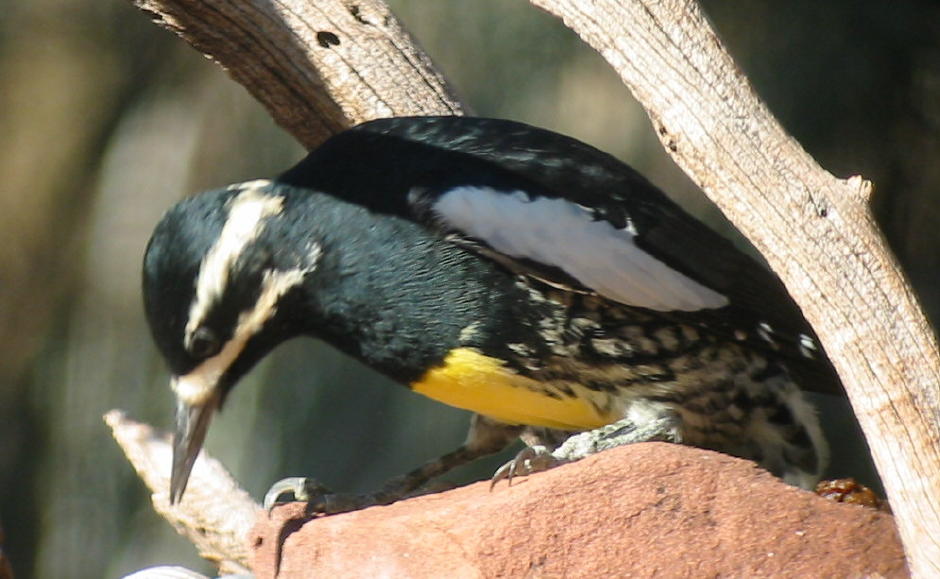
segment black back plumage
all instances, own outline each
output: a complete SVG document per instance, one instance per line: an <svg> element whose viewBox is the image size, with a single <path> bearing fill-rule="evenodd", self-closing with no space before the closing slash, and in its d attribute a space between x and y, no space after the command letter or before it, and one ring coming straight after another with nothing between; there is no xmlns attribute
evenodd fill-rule
<svg viewBox="0 0 940 579"><path fill-rule="evenodd" d="M433 231L438 227L428 208L437 196L456 187L472 185L505 191L520 190L537 197L562 198L589 209L595 220L605 220L620 229L629 221L637 232L635 242L640 249L691 279L728 297L730 305L721 309L672 313L683 322L692 322L722 335L744 336L744 340L787 361L789 369L804 388L818 392L841 393L841 384L821 349L812 358L805 356L807 340L817 342L814 333L776 275L687 213L636 171L608 154L569 137L516 122L462 117L387 118L363 124L332 138L278 178L280 182L321 191L361 205L375 212L391 214L420 222ZM525 264L516 271L527 272Z"/></svg>

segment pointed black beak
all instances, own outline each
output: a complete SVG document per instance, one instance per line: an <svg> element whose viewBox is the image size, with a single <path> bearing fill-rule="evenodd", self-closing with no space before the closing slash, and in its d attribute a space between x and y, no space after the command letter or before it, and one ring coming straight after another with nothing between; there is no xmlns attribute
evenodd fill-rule
<svg viewBox="0 0 940 579"><path fill-rule="evenodd" d="M173 444L173 461L170 488L170 505L175 504L180 501L185 490L194 464L205 439L211 420L219 405L219 398L218 394L213 394L204 401L196 404L186 402L178 398L177 404L176 427Z"/></svg>

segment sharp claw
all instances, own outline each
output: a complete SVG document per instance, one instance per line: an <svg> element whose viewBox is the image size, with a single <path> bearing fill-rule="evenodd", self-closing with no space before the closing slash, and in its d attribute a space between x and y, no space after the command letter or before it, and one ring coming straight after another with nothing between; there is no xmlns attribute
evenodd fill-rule
<svg viewBox="0 0 940 579"><path fill-rule="evenodd" d="M306 503L305 512L307 516L325 515L336 514L360 509L379 504L388 504L402 497L395 496L390 498L380 493L374 495L340 494L333 493L326 487L314 479L302 477L289 477L275 482L265 495L263 502L263 507L270 515L274 507L289 502L301 502Z"/></svg>
<svg viewBox="0 0 940 579"><path fill-rule="evenodd" d="M523 448L515 457L500 467L494 474L490 482L491 491L499 481L505 479L510 487L514 476L524 476L550 469L560 463L546 447L539 445Z"/></svg>
<svg viewBox="0 0 940 579"><path fill-rule="evenodd" d="M263 506L269 515L275 506L291 501L281 499L285 495L292 495L293 501L310 502L331 492L316 480L304 477L288 477L274 483L264 496Z"/></svg>
<svg viewBox="0 0 940 579"><path fill-rule="evenodd" d="M514 477L518 474L524 476L531 473L531 462L538 452L531 447L527 447L518 453L514 460L510 461L510 466L507 478L507 485L510 486Z"/></svg>
<svg viewBox="0 0 940 579"><path fill-rule="evenodd" d="M509 461L498 468L492 477L490 481L489 490L492 491L495 486L499 481L509 477L508 473L511 469L513 461Z"/></svg>
<svg viewBox="0 0 940 579"><path fill-rule="evenodd" d="M518 458L510 463L509 471L506 478L507 486L511 486L513 478L515 478L516 474L519 469L520 464L524 465L528 458L516 457Z"/></svg>

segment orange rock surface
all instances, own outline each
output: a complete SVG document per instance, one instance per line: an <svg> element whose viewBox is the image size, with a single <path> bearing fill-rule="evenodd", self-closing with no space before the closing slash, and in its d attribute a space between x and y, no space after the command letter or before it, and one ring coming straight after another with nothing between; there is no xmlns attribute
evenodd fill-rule
<svg viewBox="0 0 940 579"><path fill-rule="evenodd" d="M254 568L257 577L411 577L483 578L502 577L907 577L904 556L891 516L873 509L828 501L812 493L785 485L750 462L712 452L662 443L643 443L611 450L570 465L498 485L491 493L486 482L353 513L304 520L301 503L282 506L257 524L253 538Z"/></svg>

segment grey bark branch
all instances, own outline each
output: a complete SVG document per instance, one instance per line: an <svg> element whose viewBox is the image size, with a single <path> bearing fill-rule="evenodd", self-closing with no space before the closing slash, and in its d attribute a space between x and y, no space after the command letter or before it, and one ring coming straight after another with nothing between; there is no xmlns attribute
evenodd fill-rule
<svg viewBox="0 0 940 579"><path fill-rule="evenodd" d="M201 556L217 564L222 573L249 573L250 557L248 537L256 518L264 510L236 482L220 463L203 453L193 471L189 491L184 499L174 507L169 504L169 476L172 460L172 448L167 434L157 432L151 427L128 419L120 411L112 410L104 418L114 437L141 478L151 491L155 510L197 547Z"/></svg>
<svg viewBox="0 0 940 579"><path fill-rule="evenodd" d="M169 29L220 65L268 109L274 119L310 150L330 135L357 123L380 117L463 113L463 107L450 87L384 3L376 0L337 1L269 0L132 0L137 7L149 13L158 24Z"/></svg>
<svg viewBox="0 0 940 579"><path fill-rule="evenodd" d="M666 150L765 256L812 323L838 371L869 444L892 505L914 576L940 577L940 363L936 339L911 290L876 225L868 206L872 185L858 176L842 180L826 172L787 134L756 95L693 0L598 0L590 3L565 0L531 0L535 4L557 16L606 58L647 110Z"/></svg>

